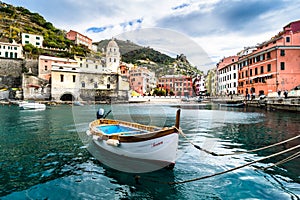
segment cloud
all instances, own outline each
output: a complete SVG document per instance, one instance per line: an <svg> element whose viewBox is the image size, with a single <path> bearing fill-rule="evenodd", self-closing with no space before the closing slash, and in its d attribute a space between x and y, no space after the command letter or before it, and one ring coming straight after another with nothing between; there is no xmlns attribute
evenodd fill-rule
<svg viewBox="0 0 300 200"><path fill-rule="evenodd" d="M97 27L92 27L87 29L86 32L88 32L99 33L104 31L108 29L110 29L114 27L113 25L109 25L111 26Z"/></svg>
<svg viewBox="0 0 300 200"><path fill-rule="evenodd" d="M289 6L294 6L283 0L266 1L254 0L243 1L237 0L233 1L225 0L209 5L209 9L207 9L208 4L199 4L197 9L191 12L182 14L180 13L174 13L158 20L157 19L156 26L161 27L165 27L180 31L192 36L207 35L216 35L225 34L233 32L243 35L256 34L261 31L265 31L270 25L265 23L272 18L261 20L264 16L273 13L277 13Z"/></svg>
<svg viewBox="0 0 300 200"><path fill-rule="evenodd" d="M178 6L173 7L172 10L175 10L182 9L182 8L190 6L190 4L185 3L183 4L182 4Z"/></svg>

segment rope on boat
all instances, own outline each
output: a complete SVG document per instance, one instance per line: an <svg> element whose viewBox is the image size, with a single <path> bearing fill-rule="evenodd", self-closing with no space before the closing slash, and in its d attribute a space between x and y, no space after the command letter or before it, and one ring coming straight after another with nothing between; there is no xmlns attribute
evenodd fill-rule
<svg viewBox="0 0 300 200"><path fill-rule="evenodd" d="M300 135L298 135L294 137L288 139L274 144L259 148L252 150L245 151L241 152L237 152L225 154L220 154L204 149L199 146L195 144L190 140L188 138L183 132L181 129L176 128L179 134L180 134L191 144L196 148L206 153L210 154L214 156L222 156L235 155L247 153L252 153L258 151L263 150L283 144L296 139L300 137Z"/></svg>
<svg viewBox="0 0 300 200"><path fill-rule="evenodd" d="M220 175L234 171L242 168L267 159L283 154L291 151L296 149L300 147L300 145L298 145L290 148L265 157L248 163L234 168L232 168L228 170L220 172L213 174L200 177L186 180L182 181L174 182L168 182L169 185L182 184L184 183L196 181L205 179ZM289 159L297 157L292 155L293 156ZM287 158L283 160L288 160Z"/></svg>

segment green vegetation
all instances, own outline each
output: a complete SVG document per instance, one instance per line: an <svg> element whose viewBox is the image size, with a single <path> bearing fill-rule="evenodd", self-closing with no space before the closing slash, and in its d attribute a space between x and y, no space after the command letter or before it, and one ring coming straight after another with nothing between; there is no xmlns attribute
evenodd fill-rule
<svg viewBox="0 0 300 200"><path fill-rule="evenodd" d="M66 35L67 31L55 28L52 23L48 22L41 16L37 13L33 13L23 7L16 7L0 2L0 39L4 38L10 41L14 40L18 43L21 43L21 33L25 33L43 35L44 39L43 46L43 50L32 45L25 45L24 49L26 57L33 58L37 58L40 54L52 56L65 57L73 57L74 55L83 56L88 56L91 52L87 47L79 45L74 45L72 41L66 39ZM180 74L192 76L202 73L195 67L191 65L183 54L174 58L148 47L142 47L128 40L124 41L115 39L118 45L122 56L122 61L145 67L154 72L156 77L160 77L164 75L173 74ZM107 45L110 40L106 39L94 44L97 44L99 53L105 50Z"/></svg>
<svg viewBox="0 0 300 200"><path fill-rule="evenodd" d="M29 55L37 56L41 53L45 53L54 56L58 56L67 57L75 55L83 56L90 52L86 47L82 46L77 46L71 41L66 38L66 31L55 28L52 23L48 22L41 16L37 13L32 13L27 9L23 7L16 7L0 2L0 30L1 28L0 38L5 38L10 40L10 41L14 40L19 43L21 42L21 34L24 33L34 34L41 35L44 37L43 47L50 48L60 49L66 51L43 51L42 49L34 48L31 46L25 46L25 52L31 54Z"/></svg>

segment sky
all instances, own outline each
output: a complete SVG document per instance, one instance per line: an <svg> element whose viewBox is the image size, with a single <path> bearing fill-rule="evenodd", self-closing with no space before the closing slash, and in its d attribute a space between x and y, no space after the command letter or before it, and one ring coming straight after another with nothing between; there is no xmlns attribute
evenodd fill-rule
<svg viewBox="0 0 300 200"><path fill-rule="evenodd" d="M2 0L3 2L17 6L22 6L28 9L32 12L38 13L57 28L62 29L67 31L74 30L83 34L89 37L95 42L105 39L117 38L118 39L127 39L143 46L148 46L170 55L173 57L182 53L186 55L188 60L202 71L206 71L211 68L224 57L235 55L245 47L253 46L268 40L282 30L283 27L293 21L300 20L299 9L300 11L300 4L298 0L159 0L49 0Z"/></svg>

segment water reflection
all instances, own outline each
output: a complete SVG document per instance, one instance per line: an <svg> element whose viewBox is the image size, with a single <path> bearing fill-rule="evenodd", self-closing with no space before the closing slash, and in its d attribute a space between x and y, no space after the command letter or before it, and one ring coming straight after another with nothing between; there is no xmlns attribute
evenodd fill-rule
<svg viewBox="0 0 300 200"><path fill-rule="evenodd" d="M179 146L180 153L173 171L160 171L140 175L139 184L134 180L135 175L116 171L104 166L91 156L85 148L84 135L89 122L93 120L99 105L92 105L80 107L62 106L53 107L41 112L20 112L17 108L9 107L1 107L0 132L2 139L0 143L1 148L0 159L0 196L8 195L3 199L23 199L27 197L38 199L48 198L55 199L63 195L73 199L92 199L100 196L107 199L132 199L137 198L162 199L166 198L183 199L243 199L247 198L266 199L297 199L296 195L300 195L299 186L299 167L299 158L269 170L265 172L252 167L248 167L231 173L209 179L181 185L169 186L162 182L180 181L226 170L246 163L285 149L300 143L299 139L284 145L260 152L226 157L214 157L196 149L185 139L181 136ZM187 138L203 148L220 153L228 153L243 150L253 149L281 141L299 134L300 118L297 113L269 112L253 109L221 109L211 106L207 107L182 109L181 116L181 127ZM172 126L174 122L177 108L163 105L105 105L106 110L113 109L112 114L108 117L127 119L140 123L164 126ZM267 166L289 155L287 155L256 164L260 166Z"/></svg>

